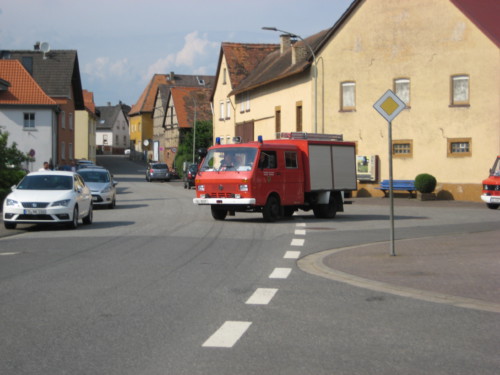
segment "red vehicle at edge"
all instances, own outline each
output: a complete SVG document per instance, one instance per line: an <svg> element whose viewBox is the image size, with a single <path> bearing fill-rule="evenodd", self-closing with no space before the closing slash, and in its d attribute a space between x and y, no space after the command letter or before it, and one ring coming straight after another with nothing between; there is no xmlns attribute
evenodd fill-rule
<svg viewBox="0 0 500 375"><path fill-rule="evenodd" d="M488 208L493 209L497 209L500 205L500 154L496 159L494 163L492 168L490 169L490 173L489 177L482 182L483 188L481 198L486 204Z"/></svg>
<svg viewBox="0 0 500 375"><path fill-rule="evenodd" d="M243 212L262 212L265 221L274 221L282 217L289 217L299 209L307 211L312 209L317 218L334 218L337 212L343 212L343 199L342 192L356 190L357 184L355 162L355 144L351 142L342 142L341 136L333 135L302 133L281 133L280 139L262 141L259 136L259 141L238 144L216 145L210 148L199 168L195 183L196 193L193 203L200 205L210 205L213 219L224 220L228 213Z"/></svg>

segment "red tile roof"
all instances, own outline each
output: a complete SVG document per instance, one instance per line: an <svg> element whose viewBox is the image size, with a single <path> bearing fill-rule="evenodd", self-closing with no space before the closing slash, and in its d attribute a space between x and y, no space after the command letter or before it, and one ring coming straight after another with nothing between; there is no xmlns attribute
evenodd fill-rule
<svg viewBox="0 0 500 375"><path fill-rule="evenodd" d="M0 104L21 105L51 105L55 106L57 103L46 94L22 65L18 60L0 60L0 77L1 79L10 83L8 90L0 91Z"/></svg>
<svg viewBox="0 0 500 375"><path fill-rule="evenodd" d="M132 107L130 113L129 111L129 116L138 115L145 112L148 113L153 112L154 107L154 103L159 84L167 84L167 76L164 74L155 74L149 83L144 90L139 99Z"/></svg>
<svg viewBox="0 0 500 375"><path fill-rule="evenodd" d="M196 108L196 121L208 121L212 119L210 100L211 88L181 87L171 87L170 90L178 121L179 127L184 128L191 128L194 121L194 114Z"/></svg>
<svg viewBox="0 0 500 375"><path fill-rule="evenodd" d="M489 38L500 48L500 0L450 0L458 8Z"/></svg>

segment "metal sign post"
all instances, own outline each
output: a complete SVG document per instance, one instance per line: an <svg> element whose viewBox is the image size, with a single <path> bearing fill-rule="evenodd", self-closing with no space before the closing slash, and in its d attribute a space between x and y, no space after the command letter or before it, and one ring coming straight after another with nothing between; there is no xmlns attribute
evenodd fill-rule
<svg viewBox="0 0 500 375"><path fill-rule="evenodd" d="M389 145L388 149L389 153L389 186L390 208L390 246L391 256L395 256L394 235L394 211L393 188L393 168L392 145L392 121L402 110L406 108L406 104L389 89L373 106L388 122L388 139Z"/></svg>

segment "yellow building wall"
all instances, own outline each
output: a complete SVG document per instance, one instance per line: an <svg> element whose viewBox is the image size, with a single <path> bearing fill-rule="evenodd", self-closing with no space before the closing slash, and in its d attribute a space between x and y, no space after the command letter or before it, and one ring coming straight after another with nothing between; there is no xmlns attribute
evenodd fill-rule
<svg viewBox="0 0 500 375"><path fill-rule="evenodd" d="M410 78L410 106L392 121L392 140L412 140L413 156L408 158L395 157L393 161L394 179L414 179L418 173L430 173L436 177L438 198L480 201L481 182L486 176L496 155L500 154L500 50L460 11L448 0L421 0L417 1L397 0L366 0L357 10L318 55L320 69L319 82L321 128L328 133L342 133L345 140L357 141L357 155L377 155L380 159L379 180L388 178L388 123L372 106L389 89L393 89L393 80L397 78ZM451 75L468 74L470 107L451 107ZM344 81L356 82L356 107L354 112L340 112L340 84ZM451 157L447 154L449 138L471 138L471 156ZM359 188L371 195L383 196L381 192L372 188L379 185L375 184L360 184Z"/></svg>
<svg viewBox="0 0 500 375"><path fill-rule="evenodd" d="M214 128L214 142L216 137L221 137L225 143L231 143L234 136L236 124L254 121L254 135L255 141L260 134L265 139L276 139L275 129L276 125L275 113L278 106L281 112L281 132L296 132L296 108L299 103L302 107L302 132L314 132L314 97L313 82L310 71L260 88L249 91L250 101L250 106L248 110L245 103L245 110L241 109L240 100L233 95L228 97L232 89L228 78L223 85L223 71L227 66L224 57L221 63L221 75L218 79L213 102L214 108L214 116L213 120ZM221 117L220 102L226 103L226 99L230 99L231 105L231 118L222 120Z"/></svg>
<svg viewBox="0 0 500 375"><path fill-rule="evenodd" d="M96 144L95 130L96 126L96 119L94 115L90 115L88 111L84 110L75 111L75 140L74 155L75 159L87 159L95 162Z"/></svg>

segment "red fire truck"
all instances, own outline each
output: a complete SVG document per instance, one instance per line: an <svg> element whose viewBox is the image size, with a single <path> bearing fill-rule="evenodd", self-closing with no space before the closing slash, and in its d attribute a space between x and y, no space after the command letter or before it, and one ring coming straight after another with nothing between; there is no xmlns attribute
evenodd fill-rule
<svg viewBox="0 0 500 375"><path fill-rule="evenodd" d="M213 218L217 220L224 220L228 213L233 216L235 212L261 212L265 221L271 222L283 217L291 217L299 208L306 211L313 210L315 217L322 218L334 218L337 212L343 212L343 192L356 190L355 143L342 141L342 136L337 135L302 133L280 133L277 140L264 140L259 136L259 141L221 145L219 141L209 149L201 164L195 181L197 197L193 199L194 204L210 206Z"/></svg>
<svg viewBox="0 0 500 375"><path fill-rule="evenodd" d="M490 169L489 178L482 181L483 187L481 198L486 204L488 208L493 209L497 209L500 205L500 154L494 163L492 168Z"/></svg>

